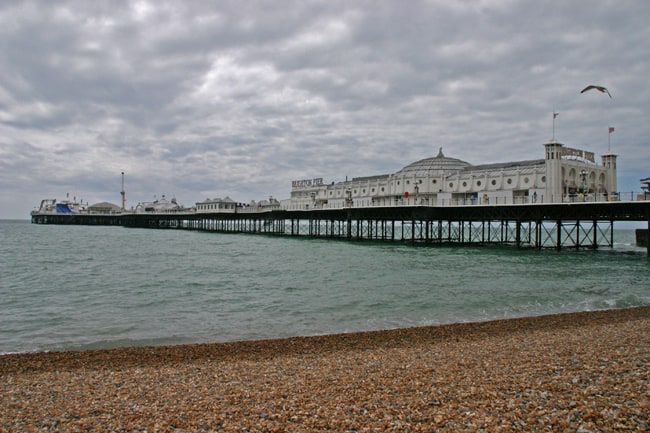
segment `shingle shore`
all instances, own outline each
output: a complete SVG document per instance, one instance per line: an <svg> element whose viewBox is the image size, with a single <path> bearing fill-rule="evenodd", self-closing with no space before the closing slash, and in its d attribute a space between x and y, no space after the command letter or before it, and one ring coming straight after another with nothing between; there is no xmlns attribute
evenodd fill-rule
<svg viewBox="0 0 650 433"><path fill-rule="evenodd" d="M159 432L213 431L290 432L325 431L348 432L527 431L649 431L650 425L650 307L636 308L440 326L261 341L6 355L0 357L0 431Z"/></svg>

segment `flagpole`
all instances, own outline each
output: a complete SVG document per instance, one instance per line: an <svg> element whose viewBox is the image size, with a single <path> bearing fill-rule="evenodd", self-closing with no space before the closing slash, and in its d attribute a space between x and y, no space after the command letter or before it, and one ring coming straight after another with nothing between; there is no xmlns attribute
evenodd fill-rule
<svg viewBox="0 0 650 433"><path fill-rule="evenodd" d="M560 114L554 111L553 110L552 117L552 140L554 143L555 139L555 120L558 114Z"/></svg>
<svg viewBox="0 0 650 433"><path fill-rule="evenodd" d="M608 153L612 152L611 151L611 127L609 127L608 130Z"/></svg>

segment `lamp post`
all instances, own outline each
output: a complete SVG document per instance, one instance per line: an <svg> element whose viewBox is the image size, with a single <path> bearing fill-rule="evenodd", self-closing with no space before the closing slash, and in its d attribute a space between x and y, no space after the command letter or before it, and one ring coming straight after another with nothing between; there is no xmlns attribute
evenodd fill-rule
<svg viewBox="0 0 650 433"><path fill-rule="evenodd" d="M583 200L587 199L586 198L587 189L586 185L587 171L583 169L580 173L582 180L582 188Z"/></svg>

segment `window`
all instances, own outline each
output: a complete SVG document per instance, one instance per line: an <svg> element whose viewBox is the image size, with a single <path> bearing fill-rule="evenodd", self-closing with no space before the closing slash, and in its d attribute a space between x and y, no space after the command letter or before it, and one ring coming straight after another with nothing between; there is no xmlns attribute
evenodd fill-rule
<svg viewBox="0 0 650 433"><path fill-rule="evenodd" d="M463 182L462 185L464 187L468 186L467 185L467 182Z"/></svg>
<svg viewBox="0 0 650 433"><path fill-rule="evenodd" d="M507 181L508 184L512 184L512 179L510 178L508 178Z"/></svg>
<svg viewBox="0 0 650 433"><path fill-rule="evenodd" d="M524 178L524 183L528 184L527 183L529 182L529 178L527 177Z"/></svg>
<svg viewBox="0 0 650 433"><path fill-rule="evenodd" d="M482 183L480 180L476 182L476 184L479 188L482 184Z"/></svg>
<svg viewBox="0 0 650 433"><path fill-rule="evenodd" d="M496 184L496 180L493 179L491 182L491 183L494 187Z"/></svg>
<svg viewBox="0 0 650 433"><path fill-rule="evenodd" d="M450 188L453 188L454 185L453 182L450 182L449 185Z"/></svg>

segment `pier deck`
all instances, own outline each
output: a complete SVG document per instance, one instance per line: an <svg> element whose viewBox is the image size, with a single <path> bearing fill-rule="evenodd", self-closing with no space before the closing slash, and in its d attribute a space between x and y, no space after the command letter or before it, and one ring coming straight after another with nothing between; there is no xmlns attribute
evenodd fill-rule
<svg viewBox="0 0 650 433"><path fill-rule="evenodd" d="M32 213L32 224L119 225L126 227L178 229L210 231L228 233L243 233L357 240L397 241L424 244L497 244L539 248L595 248L613 245L613 223L623 221L645 221L650 229L650 201L629 202L599 202L548 204L446 206L438 207L418 206L365 207L299 210L275 210L263 212L208 213L188 212L162 213L81 214Z"/></svg>

